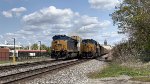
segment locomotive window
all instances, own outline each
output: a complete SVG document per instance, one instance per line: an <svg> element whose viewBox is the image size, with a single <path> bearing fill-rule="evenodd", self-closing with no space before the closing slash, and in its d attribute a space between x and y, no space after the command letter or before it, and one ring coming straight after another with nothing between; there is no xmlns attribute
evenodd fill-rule
<svg viewBox="0 0 150 84"><path fill-rule="evenodd" d="M62 44L58 44L58 46L62 46Z"/></svg>
<svg viewBox="0 0 150 84"><path fill-rule="evenodd" d="M81 43L86 44L88 42L83 42Z"/></svg>

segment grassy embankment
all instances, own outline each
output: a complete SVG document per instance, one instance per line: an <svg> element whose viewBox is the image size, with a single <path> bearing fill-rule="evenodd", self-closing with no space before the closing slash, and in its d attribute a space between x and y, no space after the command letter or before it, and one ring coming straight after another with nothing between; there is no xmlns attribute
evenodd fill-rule
<svg viewBox="0 0 150 84"><path fill-rule="evenodd" d="M98 72L89 73L88 76L90 78L100 78L113 77L117 77L121 75L127 75L132 77L131 80L134 80L146 82L150 82L150 66L137 68L129 67L126 66L122 66L118 64L110 64L109 66L105 67L102 71Z"/></svg>
<svg viewBox="0 0 150 84"><path fill-rule="evenodd" d="M42 56L44 57L38 57L28 58L24 58L16 59L16 62L21 62L19 63L23 62L21 63L25 62L29 62L40 61L46 60L51 58L50 57L46 57ZM0 61L0 64L12 63L13 65L13 59L11 58L10 60L6 61Z"/></svg>
<svg viewBox="0 0 150 84"><path fill-rule="evenodd" d="M11 63L11 61L0 61L0 64Z"/></svg>

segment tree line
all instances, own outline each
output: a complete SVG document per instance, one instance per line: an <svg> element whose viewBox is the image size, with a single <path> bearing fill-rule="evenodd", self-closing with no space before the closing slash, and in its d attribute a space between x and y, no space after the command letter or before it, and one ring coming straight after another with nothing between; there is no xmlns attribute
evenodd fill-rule
<svg viewBox="0 0 150 84"><path fill-rule="evenodd" d="M114 56L119 57L119 54L121 57L126 56L128 58L129 55L134 58L139 59L145 62L148 61L150 61L150 0L124 0L120 5L116 7L116 9L111 15L113 21L115 25L117 25L119 30L128 36L128 40L127 41L123 41L116 45L116 47L114 47ZM119 51L121 52L118 52Z"/></svg>
<svg viewBox="0 0 150 84"><path fill-rule="evenodd" d="M47 50L49 54L51 52L51 48L50 47L45 45L46 44L41 44L40 46L36 43L35 43L30 46L28 46L22 47L22 49L29 50L29 47L30 47L31 50L39 50L39 47L41 47L41 50Z"/></svg>

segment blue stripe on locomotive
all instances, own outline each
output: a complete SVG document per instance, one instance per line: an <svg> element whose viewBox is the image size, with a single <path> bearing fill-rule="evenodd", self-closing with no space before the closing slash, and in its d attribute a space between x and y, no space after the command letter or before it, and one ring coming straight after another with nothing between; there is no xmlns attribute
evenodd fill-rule
<svg viewBox="0 0 150 84"><path fill-rule="evenodd" d="M65 35L55 35L54 37L53 35L53 40L67 40L68 51L69 50L77 50L77 40L72 39L72 38Z"/></svg>

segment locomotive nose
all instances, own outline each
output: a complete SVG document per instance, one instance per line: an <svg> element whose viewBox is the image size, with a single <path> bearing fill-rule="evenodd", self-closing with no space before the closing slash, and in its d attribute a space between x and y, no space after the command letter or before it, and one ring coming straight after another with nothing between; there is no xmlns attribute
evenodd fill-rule
<svg viewBox="0 0 150 84"><path fill-rule="evenodd" d="M65 41L57 40L55 42L54 40L54 45L53 49L56 51L64 51L65 49Z"/></svg>
<svg viewBox="0 0 150 84"><path fill-rule="evenodd" d="M88 48L91 46L87 44L86 45L85 43L85 47Z"/></svg>
<svg viewBox="0 0 150 84"><path fill-rule="evenodd" d="M55 50L61 50L62 48L62 44L56 44L55 46Z"/></svg>
<svg viewBox="0 0 150 84"><path fill-rule="evenodd" d="M88 52L92 50L90 50L91 48L92 47L88 44L84 44L84 52Z"/></svg>

